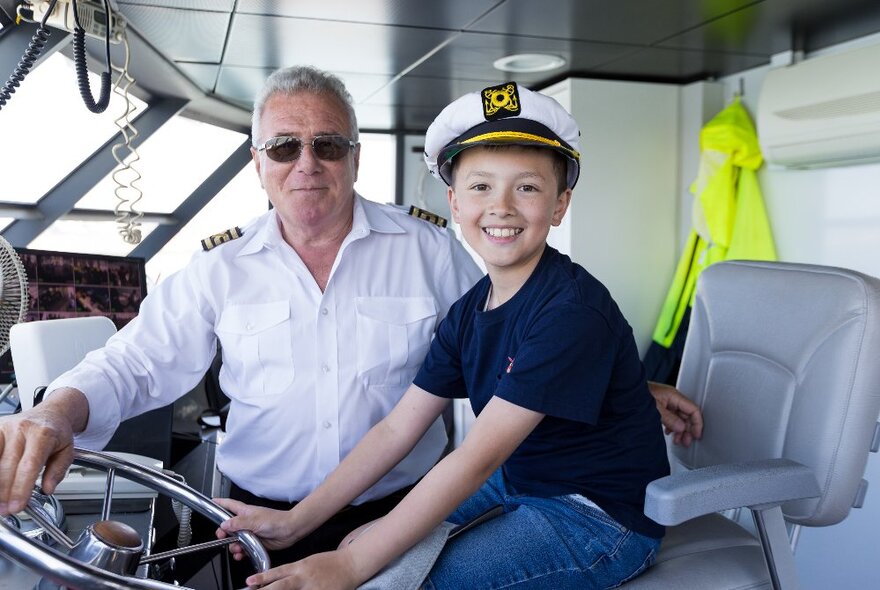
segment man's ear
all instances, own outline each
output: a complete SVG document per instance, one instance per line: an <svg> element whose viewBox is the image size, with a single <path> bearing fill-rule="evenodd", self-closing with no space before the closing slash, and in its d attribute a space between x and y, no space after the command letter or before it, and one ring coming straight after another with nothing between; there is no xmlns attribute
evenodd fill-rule
<svg viewBox="0 0 880 590"><path fill-rule="evenodd" d="M261 163L258 151L253 147L250 148L252 157L259 180L261 188L265 189L263 182L261 171Z"/></svg>
<svg viewBox="0 0 880 590"><path fill-rule="evenodd" d="M455 222L460 224L458 204L454 189L450 186L448 186L447 191L447 196L452 217Z"/></svg>
<svg viewBox="0 0 880 590"><path fill-rule="evenodd" d="M359 160L361 144L357 143L354 149L354 158L353 162L354 166L354 170L353 181L356 182L358 178L359 166Z"/></svg>
<svg viewBox="0 0 880 590"><path fill-rule="evenodd" d="M556 227L560 225L569 206L572 194L572 188L568 188L557 197L553 214L551 220L551 225Z"/></svg>

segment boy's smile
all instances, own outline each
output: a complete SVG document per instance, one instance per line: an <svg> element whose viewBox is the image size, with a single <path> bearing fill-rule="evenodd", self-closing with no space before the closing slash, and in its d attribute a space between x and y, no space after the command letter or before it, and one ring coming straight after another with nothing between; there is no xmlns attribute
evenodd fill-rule
<svg viewBox="0 0 880 590"><path fill-rule="evenodd" d="M448 192L453 217L461 226L464 237L483 259L495 287L518 289L531 274L543 252L550 227L560 224L570 200L571 190L567 189L559 194L559 181L552 154L547 149L516 146L471 147L456 156L453 184Z"/></svg>

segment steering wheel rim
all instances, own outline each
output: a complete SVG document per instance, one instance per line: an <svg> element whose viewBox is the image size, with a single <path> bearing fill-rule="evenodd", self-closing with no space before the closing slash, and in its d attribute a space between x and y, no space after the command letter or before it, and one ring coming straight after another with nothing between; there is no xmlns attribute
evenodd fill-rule
<svg viewBox="0 0 880 590"><path fill-rule="evenodd" d="M179 590L183 587L152 580L119 575L76 560L53 548L29 538L4 520L0 518L0 553L60 585L83 590ZM159 471L104 453L74 448L74 463L107 471L113 470L133 481L185 504L217 525L233 515L216 504L207 497ZM266 571L271 567L267 552L253 533L242 531L237 534L239 543L257 571Z"/></svg>

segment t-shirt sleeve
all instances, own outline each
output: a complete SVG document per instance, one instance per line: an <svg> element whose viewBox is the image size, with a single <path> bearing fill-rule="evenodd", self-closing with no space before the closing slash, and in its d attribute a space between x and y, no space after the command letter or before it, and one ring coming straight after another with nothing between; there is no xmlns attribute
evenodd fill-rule
<svg viewBox="0 0 880 590"><path fill-rule="evenodd" d="M452 398L466 398L467 394L462 372L458 327L460 324L457 320L458 316L456 308L461 304L456 304L441 322L424 361L414 380L414 384L428 392L441 397Z"/></svg>
<svg viewBox="0 0 880 590"><path fill-rule="evenodd" d="M595 309L578 305L564 305L538 316L518 348L507 371L500 379L495 395L520 406L545 414L596 425L610 380L618 347L617 340L605 317Z"/></svg>

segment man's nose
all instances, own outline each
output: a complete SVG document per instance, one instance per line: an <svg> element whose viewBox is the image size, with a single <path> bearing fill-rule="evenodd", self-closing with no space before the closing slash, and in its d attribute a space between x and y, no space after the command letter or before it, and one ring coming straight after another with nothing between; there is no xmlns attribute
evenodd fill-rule
<svg viewBox="0 0 880 590"><path fill-rule="evenodd" d="M311 142L304 141L299 157L295 162L295 169L300 172L308 174L314 173L320 170L322 166L321 161L315 154Z"/></svg>

